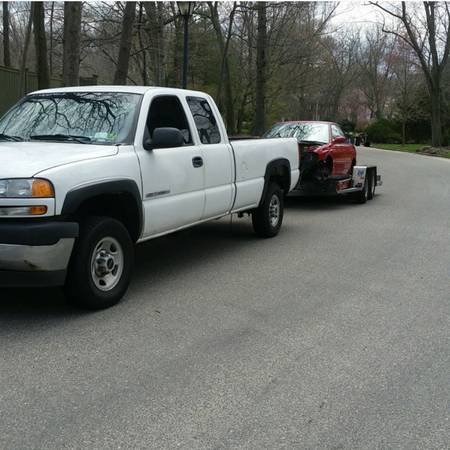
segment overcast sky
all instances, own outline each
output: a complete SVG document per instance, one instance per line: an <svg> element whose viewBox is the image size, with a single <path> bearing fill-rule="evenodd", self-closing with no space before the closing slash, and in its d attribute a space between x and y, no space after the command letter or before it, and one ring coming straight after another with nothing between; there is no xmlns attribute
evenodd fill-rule
<svg viewBox="0 0 450 450"><path fill-rule="evenodd" d="M336 14L332 21L334 25L354 24L359 26L381 21L381 12L377 7L370 5L368 1L341 1L337 8Z"/></svg>

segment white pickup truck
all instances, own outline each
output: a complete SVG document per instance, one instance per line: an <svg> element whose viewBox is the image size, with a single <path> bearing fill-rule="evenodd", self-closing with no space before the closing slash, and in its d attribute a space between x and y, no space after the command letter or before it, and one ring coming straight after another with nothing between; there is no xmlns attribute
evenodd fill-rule
<svg viewBox="0 0 450 450"><path fill-rule="evenodd" d="M259 236L272 237L278 233L283 220L283 198L297 183L299 176L298 146L295 139L260 139L229 142L220 114L212 98L201 92L155 87L96 86L42 90L29 94L0 119L0 286L49 285L64 285L67 296L79 306L92 309L106 308L119 301L127 289L133 269L134 244L233 213L251 213L254 229Z"/></svg>

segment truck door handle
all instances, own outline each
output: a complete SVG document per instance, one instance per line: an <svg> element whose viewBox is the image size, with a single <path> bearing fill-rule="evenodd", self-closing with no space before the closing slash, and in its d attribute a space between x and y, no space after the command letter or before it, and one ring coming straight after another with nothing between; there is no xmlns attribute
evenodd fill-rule
<svg viewBox="0 0 450 450"><path fill-rule="evenodd" d="M203 166L203 159L201 157L197 156L195 157L193 157L192 160L193 167L198 168Z"/></svg>

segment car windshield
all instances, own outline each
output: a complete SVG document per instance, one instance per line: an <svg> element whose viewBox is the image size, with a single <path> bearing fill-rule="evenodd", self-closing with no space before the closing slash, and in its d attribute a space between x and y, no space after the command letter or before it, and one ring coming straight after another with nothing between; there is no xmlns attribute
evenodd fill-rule
<svg viewBox="0 0 450 450"><path fill-rule="evenodd" d="M263 135L264 138L271 138L282 137L280 138L295 137L300 142L329 143L329 129L328 124L324 123L306 122L300 123L280 123L276 124Z"/></svg>
<svg viewBox="0 0 450 450"><path fill-rule="evenodd" d="M26 141L33 140L75 142L112 145L122 143L132 143L133 140L138 109L142 96L137 94L110 92L62 92L37 94L28 96L0 119L0 140L19 141Z"/></svg>

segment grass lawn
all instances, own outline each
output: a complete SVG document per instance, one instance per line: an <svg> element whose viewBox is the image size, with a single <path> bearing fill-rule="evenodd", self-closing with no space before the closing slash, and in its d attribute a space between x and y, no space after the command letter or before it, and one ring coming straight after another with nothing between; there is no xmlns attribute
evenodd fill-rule
<svg viewBox="0 0 450 450"><path fill-rule="evenodd" d="M378 149L402 151L406 152L424 154L434 156L438 156L448 158L450 158L450 148L432 148L427 144L407 144L403 146L402 144L378 144L374 143L370 146Z"/></svg>

